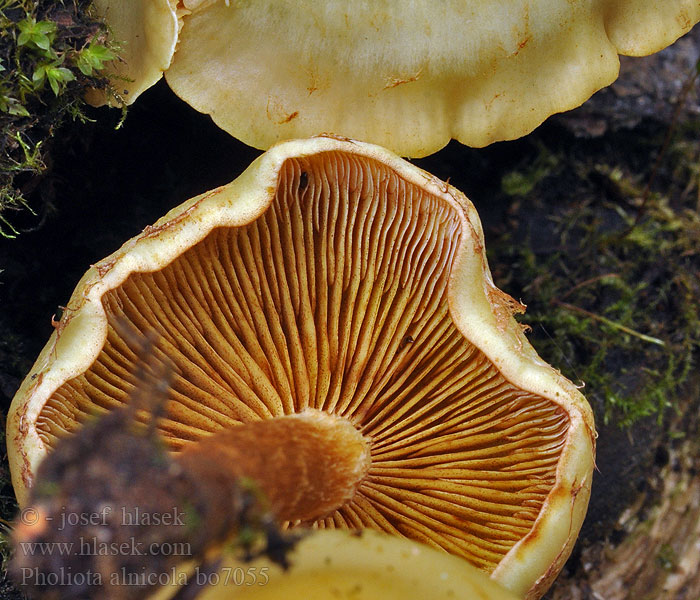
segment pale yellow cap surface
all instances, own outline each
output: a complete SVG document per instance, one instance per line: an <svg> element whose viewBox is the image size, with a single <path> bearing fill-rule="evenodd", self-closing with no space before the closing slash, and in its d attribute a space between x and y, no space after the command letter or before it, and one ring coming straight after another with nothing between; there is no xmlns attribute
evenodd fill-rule
<svg viewBox="0 0 700 600"><path fill-rule="evenodd" d="M478 148L500 140L516 139L530 132L550 115L574 108L618 77L618 54L645 55L666 47L700 20L700 3L696 0L466 0L350 3L337 1L260 0L255 2L201 1L184 2L192 14L185 15L177 51L165 77L175 93L199 111L209 114L219 126L251 146L265 148L284 139L331 133L380 144L403 156L423 156L437 151L452 138Z"/></svg>

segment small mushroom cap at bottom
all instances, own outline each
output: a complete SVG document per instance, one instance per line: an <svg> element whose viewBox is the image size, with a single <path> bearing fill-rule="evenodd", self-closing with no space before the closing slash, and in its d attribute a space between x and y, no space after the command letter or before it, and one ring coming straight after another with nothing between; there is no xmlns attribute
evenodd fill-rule
<svg viewBox="0 0 700 600"><path fill-rule="evenodd" d="M219 569L211 573L185 567L173 575L174 582L198 582L203 585L197 596L198 600L227 600L233 597L254 600L328 600L340 598L352 598L358 600L400 600L413 599L450 600L517 600L518 597L463 560L411 541L366 529L360 535L343 531L317 531L303 538L289 554L290 566L286 571L264 559L247 562L241 562L225 556ZM171 598L176 586L168 585L151 599L166 600Z"/></svg>
<svg viewBox="0 0 700 600"><path fill-rule="evenodd" d="M119 333L119 323L156 337L154 352L175 369L160 432L175 452L209 435L258 421L314 410L345 420L360 433L371 455L353 496L331 513L306 517L305 525L321 529L375 529L416 540L467 559L520 596L542 594L570 552L587 508L593 464L594 426L590 408L575 386L537 356L511 313L521 306L494 286L485 260L483 233L475 209L462 193L378 146L324 137L283 143L262 156L234 182L185 202L89 271L77 286L62 321L15 397L8 420L8 449L15 489L22 504L40 460L60 438L79 428L86 419L124 404L134 388L138 354L133 344ZM282 443L269 456L286 452Z"/></svg>

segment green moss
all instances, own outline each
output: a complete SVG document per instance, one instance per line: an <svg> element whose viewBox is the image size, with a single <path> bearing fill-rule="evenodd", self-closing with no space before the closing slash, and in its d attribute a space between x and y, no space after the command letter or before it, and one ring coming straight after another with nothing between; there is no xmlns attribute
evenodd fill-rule
<svg viewBox="0 0 700 600"><path fill-rule="evenodd" d="M663 569L670 572L676 568L678 558L672 547L668 544L663 544L660 548L656 558L658 565Z"/></svg>
<svg viewBox="0 0 700 600"><path fill-rule="evenodd" d="M643 417L654 415L660 420L676 403L683 384L693 369L700 345L700 217L698 213L700 175L697 136L690 125L670 147L655 190L646 190L649 151L638 144L627 157L607 152L605 145L598 153L599 162L590 163L592 142L579 142L580 155L554 143L545 150L549 164L566 165L538 179L523 199L509 198L508 222L496 239L488 240L489 256L499 285L530 305L522 320L533 328L531 339L543 357L581 385L601 420L627 426ZM659 136L651 136L648 146L653 147Z"/></svg>
<svg viewBox="0 0 700 600"><path fill-rule="evenodd" d="M45 148L56 130L66 119L84 119L82 94L89 87L105 88L109 82L99 74L106 62L116 56L106 41L106 29L92 13L89 0L0 0L0 139L5 140L0 147L0 235L11 238L18 234L10 214L28 206L22 188L45 168Z"/></svg>
<svg viewBox="0 0 700 600"><path fill-rule="evenodd" d="M545 178L553 173L560 163L557 157L549 151L545 145L541 143L537 143L537 153L536 157L532 162L525 165L523 169L514 170L507 173L501 178L501 189L504 194L511 196L526 196L531 193L535 186Z"/></svg>

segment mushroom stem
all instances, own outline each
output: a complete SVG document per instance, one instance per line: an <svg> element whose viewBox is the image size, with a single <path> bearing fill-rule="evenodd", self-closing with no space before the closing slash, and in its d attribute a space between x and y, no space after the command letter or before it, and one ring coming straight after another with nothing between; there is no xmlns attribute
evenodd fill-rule
<svg viewBox="0 0 700 600"><path fill-rule="evenodd" d="M176 459L186 471L197 474L202 482L208 480L213 490L219 481L224 484L222 476L247 477L254 481L268 500L271 512L281 521L308 521L321 518L339 508L353 497L355 491L368 472L371 461L368 442L347 419L308 409L303 413L288 415L243 425L215 434L188 447Z"/></svg>
<svg viewBox="0 0 700 600"><path fill-rule="evenodd" d="M138 600L148 597L156 580L159 584L185 557L200 563L216 544L249 531L236 541L249 553L255 549L245 535L266 534L265 554L273 561L285 566L293 540L280 535L269 519L271 515L281 520L307 520L326 515L350 499L369 468L369 447L362 434L346 419L312 410L238 426L214 434L172 457L153 428L134 420L138 395L128 405L88 424L77 435L63 439L41 465L30 499L29 519L21 517L13 534L16 551L10 568L14 578L32 598L58 599L56 588L43 574L80 573L80 578L60 589L61 597L95 597L125 600ZM62 556L23 550L40 544L60 544L68 550ZM240 479L250 477L268 498L256 498ZM139 393L154 398L162 391L147 382ZM27 578L26 573L40 573L43 577ZM111 552L126 547L128 552ZM261 507L258 499L270 503Z"/></svg>

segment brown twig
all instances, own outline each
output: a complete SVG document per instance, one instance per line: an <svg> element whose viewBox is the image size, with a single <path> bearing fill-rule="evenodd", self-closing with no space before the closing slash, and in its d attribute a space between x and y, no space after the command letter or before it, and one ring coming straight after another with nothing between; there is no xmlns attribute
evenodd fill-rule
<svg viewBox="0 0 700 600"><path fill-rule="evenodd" d="M241 470L218 463L214 469L210 456L188 452L175 456L167 452L154 424L167 396L170 367L152 352L158 340L143 335L136 346L141 366L135 374L137 381L129 403L82 427L75 435L60 440L38 469L27 508L21 512L13 533L14 554L9 570L21 590L32 598L66 600L98 597L110 600L139 600L148 596L181 562L193 560L198 565L210 551L244 529L254 535L239 546L249 556L262 553L283 564L295 538L279 534L275 520L267 511L265 499L251 486L241 482ZM254 549L253 544L266 540L268 545ZM148 421L144 424L138 419L145 411Z"/></svg>
<svg viewBox="0 0 700 600"><path fill-rule="evenodd" d="M638 332L619 323L613 321L602 316L572 304L553 299L551 303L571 311L580 313L594 320L602 323L636 337L646 342L662 346L666 345L664 341L654 337Z"/></svg>

